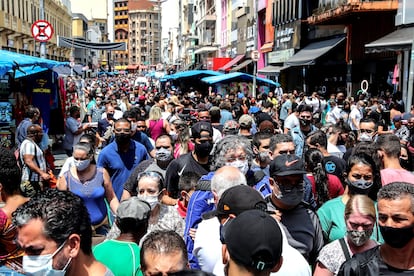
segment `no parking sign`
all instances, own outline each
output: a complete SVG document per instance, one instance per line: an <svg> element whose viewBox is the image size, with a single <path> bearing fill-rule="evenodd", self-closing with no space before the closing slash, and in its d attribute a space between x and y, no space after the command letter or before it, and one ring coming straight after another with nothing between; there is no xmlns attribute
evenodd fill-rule
<svg viewBox="0 0 414 276"><path fill-rule="evenodd" d="M48 21L44 20L37 20L32 24L31 31L32 35L36 41L43 42L49 41L52 37L54 32L54 30L52 26Z"/></svg>

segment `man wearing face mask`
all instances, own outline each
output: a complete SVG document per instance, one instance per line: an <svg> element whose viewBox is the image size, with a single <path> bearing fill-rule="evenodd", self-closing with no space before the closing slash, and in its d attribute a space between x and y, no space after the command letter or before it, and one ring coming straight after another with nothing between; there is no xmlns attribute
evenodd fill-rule
<svg viewBox="0 0 414 276"><path fill-rule="evenodd" d="M269 175L269 165L271 160L270 157L270 142L271 138L273 135L273 133L265 132L257 132L253 137L252 144L255 157L252 162L251 168L253 171L257 171L262 170L265 175Z"/></svg>
<svg viewBox="0 0 414 276"><path fill-rule="evenodd" d="M124 190L122 196L122 200L126 199L137 194L136 190L137 186L137 178L139 174L145 171L154 171L159 172L165 179L166 170L168 166L174 158L172 154L173 148L173 143L171 137L168 135L164 134L159 136L155 142L155 157L156 158L142 161L133 171L128 178L124 185Z"/></svg>
<svg viewBox="0 0 414 276"><path fill-rule="evenodd" d="M299 121L299 126L295 127L289 132L292 137L293 141L295 145L295 154L302 158L304 153L304 148L305 144L306 136L317 129L312 123L312 106L308 105L300 105L297 109Z"/></svg>
<svg viewBox="0 0 414 276"><path fill-rule="evenodd" d="M65 134L63 142L63 147L66 153L69 157L72 156L73 150L73 145L77 144L79 140L82 133L86 131L89 127L89 125L87 124L83 124L79 121L80 115L80 108L77 106L72 106L69 111L69 115L71 115L66 119L65 126Z"/></svg>
<svg viewBox="0 0 414 276"><path fill-rule="evenodd" d="M396 135L392 134L385 134L378 136L375 144L377 148L379 157L380 157L382 163L381 174L381 180L382 186L386 185L392 182L398 181L402 181L414 184L414 174L407 170L403 168L400 164L399 158L401 149L400 140Z"/></svg>
<svg viewBox="0 0 414 276"><path fill-rule="evenodd" d="M202 121L195 124L191 127L191 137L195 147L193 151L186 154L182 155L177 159L173 160L169 165L166 172L166 185L169 196L177 200L179 196L178 182L180 175L186 172L194 172L200 176L207 174L210 170L210 153L213 147L212 139L213 131L211 123Z"/></svg>
<svg viewBox="0 0 414 276"><path fill-rule="evenodd" d="M395 275L399 274L404 275L414 275L414 186L412 183L400 182L394 182L381 188L378 194L378 221L380 230L384 240L383 244L360 254L355 255L341 266L338 275Z"/></svg>
<svg viewBox="0 0 414 276"><path fill-rule="evenodd" d="M40 125L35 124L28 127L26 139L22 143L20 147L20 158L23 165L22 170L22 174L21 183L20 187L24 196L29 197L33 196L44 189L44 182L50 179L43 152L39 146L43 136L43 131Z"/></svg>
<svg viewBox="0 0 414 276"><path fill-rule="evenodd" d="M318 255L324 244L322 231L318 217L313 211L307 208L302 203L304 189L303 185L303 175L306 173L302 159L295 155L284 154L275 157L270 164L270 184L272 188L272 194L267 198L269 210L277 210L281 212L281 223L286 227L289 244L300 252L310 264L314 263Z"/></svg>
<svg viewBox="0 0 414 276"><path fill-rule="evenodd" d="M146 134L138 129L137 126L137 111L134 107L133 109L125 111L123 114L123 118L127 119L131 124L131 138L136 141L144 145L147 151L151 157L155 157L156 152L154 147Z"/></svg>
<svg viewBox="0 0 414 276"><path fill-rule="evenodd" d="M116 195L119 201L124 190L123 187L130 174L141 161L149 159L147 151L143 145L136 141L131 139L131 124L128 120L121 118L115 122L114 126L115 140L105 147L100 153L98 158L97 165L106 169L107 169L111 177L112 184Z"/></svg>
<svg viewBox="0 0 414 276"><path fill-rule="evenodd" d="M68 191L60 191L51 189L33 198L18 208L13 215L13 224L16 225L18 232L16 242L23 249L25 253L23 257L23 269L26 275L63 275L72 276L83 275L112 276L113 274L109 269L95 259L92 253L92 234L91 223L87 209L80 198Z"/></svg>

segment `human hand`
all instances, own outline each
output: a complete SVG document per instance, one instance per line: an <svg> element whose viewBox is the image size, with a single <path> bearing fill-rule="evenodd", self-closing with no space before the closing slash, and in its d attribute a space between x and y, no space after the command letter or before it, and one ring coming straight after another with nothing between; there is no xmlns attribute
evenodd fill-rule
<svg viewBox="0 0 414 276"><path fill-rule="evenodd" d="M196 228L190 228L189 231L189 235L194 241L195 237L197 230Z"/></svg>

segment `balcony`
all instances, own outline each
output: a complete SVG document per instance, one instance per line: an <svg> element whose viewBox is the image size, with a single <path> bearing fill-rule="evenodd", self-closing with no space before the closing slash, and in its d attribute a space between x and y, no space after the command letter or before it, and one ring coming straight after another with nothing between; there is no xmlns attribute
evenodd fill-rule
<svg viewBox="0 0 414 276"><path fill-rule="evenodd" d="M360 12L371 12L392 11L396 11L398 8L398 0L335 0L331 1L333 2L329 2L325 5L321 5L313 11L313 15L307 19L309 24L317 24L330 19L340 17L348 14Z"/></svg>
<svg viewBox="0 0 414 276"><path fill-rule="evenodd" d="M215 25L215 24L217 17L215 11L215 5L212 6L212 7L207 10L205 16L204 14L196 25L198 27L202 25L203 24L205 24L206 27L211 27L209 26Z"/></svg>

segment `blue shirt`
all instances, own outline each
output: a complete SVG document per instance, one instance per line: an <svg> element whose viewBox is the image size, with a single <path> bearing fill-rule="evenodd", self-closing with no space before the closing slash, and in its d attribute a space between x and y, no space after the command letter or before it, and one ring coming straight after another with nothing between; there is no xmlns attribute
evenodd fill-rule
<svg viewBox="0 0 414 276"><path fill-rule="evenodd" d="M16 139L15 141L18 148L25 139L27 135L27 130L30 125L32 125L32 121L28 118L25 118L19 125L17 128L16 133Z"/></svg>
<svg viewBox="0 0 414 276"><path fill-rule="evenodd" d="M147 160L148 156L146 148L141 144L131 139L129 148L127 152L119 152L117 143L115 141L109 144L103 148L98 157L97 166L105 168L108 172L111 178L113 188L116 195L119 201L122 195L124 183L126 182L130 174L139 163L143 160Z"/></svg>
<svg viewBox="0 0 414 276"><path fill-rule="evenodd" d="M146 134L140 131L136 131L134 135L133 134L132 139L140 143L145 146L146 149L149 154L154 148L151 142Z"/></svg>

